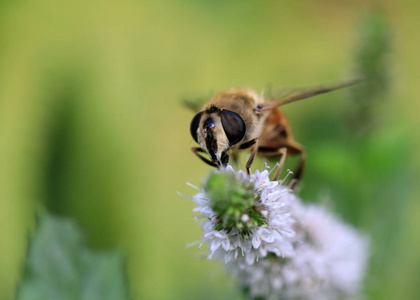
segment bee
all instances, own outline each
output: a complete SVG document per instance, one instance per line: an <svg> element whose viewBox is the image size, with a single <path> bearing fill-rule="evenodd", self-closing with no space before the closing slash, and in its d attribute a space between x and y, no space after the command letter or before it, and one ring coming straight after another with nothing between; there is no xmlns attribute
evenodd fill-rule
<svg viewBox="0 0 420 300"><path fill-rule="evenodd" d="M212 97L193 118L190 125L190 131L192 138L201 146L192 148L193 153L210 166L219 168L228 164L230 156L237 162L239 151L247 149L252 149L245 167L248 174L249 174L252 163L257 153L266 157L272 157L281 156L283 160L286 154L299 155L299 161L294 172L294 179L296 183L301 177L304 169L306 154L304 147L294 140L290 125L285 115L279 108L280 106L358 83L360 78L339 83L306 89L278 99L272 98L265 99L254 90L247 88L233 88ZM202 155L207 154L209 158ZM279 176L277 171L275 177Z"/></svg>

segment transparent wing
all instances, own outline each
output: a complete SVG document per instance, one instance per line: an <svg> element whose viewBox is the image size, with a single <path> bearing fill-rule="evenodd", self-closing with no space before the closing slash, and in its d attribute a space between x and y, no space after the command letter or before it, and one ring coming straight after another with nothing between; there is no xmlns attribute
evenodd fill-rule
<svg viewBox="0 0 420 300"><path fill-rule="evenodd" d="M195 97L191 98L186 98L182 99L182 104L186 107L190 109L194 112L196 113L200 111L201 111L202 108L211 97L213 97L214 93L211 93L206 96Z"/></svg>
<svg viewBox="0 0 420 300"><path fill-rule="evenodd" d="M271 95L267 95L266 98L268 101L258 107L259 111L269 110L292 102L304 99L318 95L354 85L363 81L363 78L358 78L336 83L314 87L307 88L293 89L282 89L275 92L271 92Z"/></svg>

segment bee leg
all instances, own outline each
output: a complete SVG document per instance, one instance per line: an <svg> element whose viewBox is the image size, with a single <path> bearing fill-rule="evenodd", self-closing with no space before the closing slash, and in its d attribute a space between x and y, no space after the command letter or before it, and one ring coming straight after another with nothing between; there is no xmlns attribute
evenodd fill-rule
<svg viewBox="0 0 420 300"><path fill-rule="evenodd" d="M239 146L239 149L244 150L242 149L247 149L251 147L256 143L256 139L252 139L254 140L251 140L247 142L246 142Z"/></svg>
<svg viewBox="0 0 420 300"><path fill-rule="evenodd" d="M303 173L306 159L306 152L304 148L299 144L295 143L301 148L296 148L294 149L298 150L299 157L299 161L297 167L296 167L293 179L291 181L291 187L293 188L300 179Z"/></svg>
<svg viewBox="0 0 420 300"><path fill-rule="evenodd" d="M260 153L267 156L273 156L279 154L279 149L283 148L287 149L288 154L299 154L299 161L296 167L294 172L294 176L291 182L291 186L294 187L301 177L303 173L306 159L306 153L305 149L301 145L294 141L287 140L283 140L279 144L268 147L263 146L259 148Z"/></svg>
<svg viewBox="0 0 420 300"><path fill-rule="evenodd" d="M259 144L259 138L255 138L255 139L243 145L252 145L253 143L253 148L249 158L246 164L246 171L247 175L250 175L250 168L252 164L258 150Z"/></svg>
<svg viewBox="0 0 420 300"><path fill-rule="evenodd" d="M219 168L218 167L220 166L218 165L217 164L212 162L206 158L199 154L199 152L203 153L204 152L201 148L197 147L193 147L192 149L191 147L192 152L199 158L204 162L209 165L213 167Z"/></svg>
<svg viewBox="0 0 420 300"><path fill-rule="evenodd" d="M277 181L279 177L282 172L283 167L285 162L287 152L287 148L283 147L283 148L278 149L278 151L281 155L280 161L276 171L271 180L273 181Z"/></svg>

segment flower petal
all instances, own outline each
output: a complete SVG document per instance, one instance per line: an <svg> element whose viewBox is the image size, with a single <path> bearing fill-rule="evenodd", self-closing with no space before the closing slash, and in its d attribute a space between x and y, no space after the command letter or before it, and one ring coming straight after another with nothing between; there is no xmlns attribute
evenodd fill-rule
<svg viewBox="0 0 420 300"><path fill-rule="evenodd" d="M252 246L255 248L253 249L257 249L261 244L261 240L259 236L255 235L254 237L253 235L252 242Z"/></svg>
<svg viewBox="0 0 420 300"><path fill-rule="evenodd" d="M210 247L210 251L213 252L219 248L221 244L222 243L220 239L215 239L217 240L213 240L213 242L212 242Z"/></svg>

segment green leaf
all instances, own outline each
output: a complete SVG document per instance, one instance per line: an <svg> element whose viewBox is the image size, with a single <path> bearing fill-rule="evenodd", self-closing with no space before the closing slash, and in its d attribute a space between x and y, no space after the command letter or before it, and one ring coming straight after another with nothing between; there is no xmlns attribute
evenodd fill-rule
<svg viewBox="0 0 420 300"><path fill-rule="evenodd" d="M43 213L38 219L38 226L29 243L23 278L18 287L17 300L74 300L78 299L85 300L108 300L128 299L128 287L124 270L124 257L116 251L100 252L90 250L84 244L83 235L78 227L71 221L58 218Z"/></svg>

